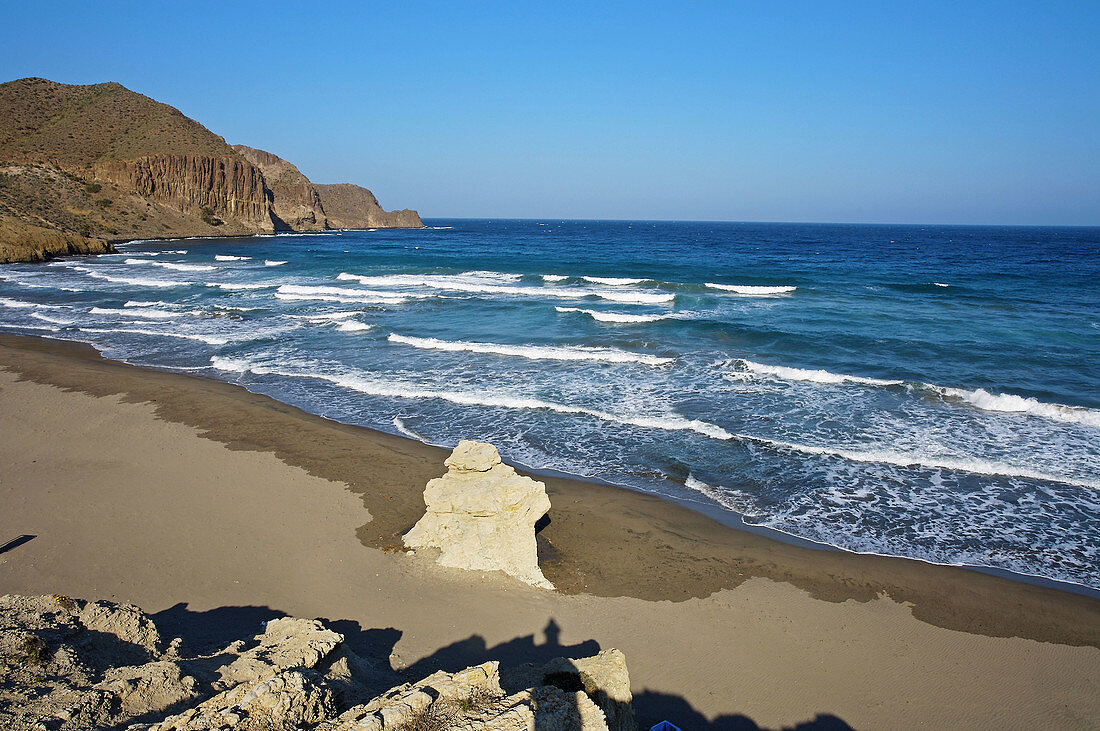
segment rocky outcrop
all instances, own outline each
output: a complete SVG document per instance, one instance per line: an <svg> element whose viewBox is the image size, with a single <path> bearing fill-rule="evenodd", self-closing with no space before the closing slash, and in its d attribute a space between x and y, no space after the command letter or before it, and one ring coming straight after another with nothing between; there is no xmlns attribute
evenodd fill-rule
<svg viewBox="0 0 1100 731"><path fill-rule="evenodd" d="M503 669L494 660L452 673L439 671L420 680L391 686L392 671L383 672L345 646L343 636L316 620L285 618L269 621L261 634L202 652L188 650L178 638L165 643L153 622L134 606L47 596L32 597L0 596L0 728L64 731L122 727L136 731L288 730L349 731L411 731L415 729L450 729L631 731L635 728L625 660L617 650L607 650L587 659L558 658L545 664Z"/></svg>
<svg viewBox="0 0 1100 731"><path fill-rule="evenodd" d="M307 231L325 230L328 226L326 214L318 191L308 179L291 163L271 153L242 145L234 145L233 149L248 161L260 169L274 198L274 212L277 219L276 226L282 230Z"/></svg>
<svg viewBox="0 0 1100 731"><path fill-rule="evenodd" d="M114 252L114 247L104 240L84 236L75 232L69 232L32 225L9 216L0 215L0 263L45 261L59 256L85 254L97 254Z"/></svg>
<svg viewBox="0 0 1100 731"><path fill-rule="evenodd" d="M93 168L95 178L113 183L146 198L157 200L185 213L203 214L231 220L257 232L275 232L276 224L273 215L273 198L260 169L238 157L212 157L168 154L145 156L130 160L113 160L96 163Z"/></svg>
<svg viewBox="0 0 1100 731"><path fill-rule="evenodd" d="M99 253L105 242L185 236L238 236L279 231L316 231L333 228L423 227L416 211L383 211L369 190L352 185L314 186L294 165L270 153L243 146L231 147L225 140L175 109L113 83L69 86L34 77L0 84L0 220L0 261L34 261L69 253ZM327 196L339 213L338 220L330 223L323 188L333 188Z"/></svg>
<svg viewBox="0 0 1100 731"><path fill-rule="evenodd" d="M551 508L543 483L518 475L512 467L502 464L496 448L489 444L462 439L447 460L448 474L428 482L424 492L426 513L403 539L406 546L412 549L439 549L438 564L451 567L478 570L500 570L533 586L552 589L538 565L534 526Z"/></svg>
<svg viewBox="0 0 1100 731"><path fill-rule="evenodd" d="M424 224L415 210L405 209L388 212L382 209L376 198L370 190L356 185L343 183L341 184L318 184L316 187L320 194L328 219L330 227L348 229L385 228L423 228Z"/></svg>

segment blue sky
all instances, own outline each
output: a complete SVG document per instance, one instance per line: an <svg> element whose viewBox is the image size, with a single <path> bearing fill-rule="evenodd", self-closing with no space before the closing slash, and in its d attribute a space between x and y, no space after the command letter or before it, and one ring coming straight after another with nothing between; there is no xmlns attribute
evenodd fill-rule
<svg viewBox="0 0 1100 731"><path fill-rule="evenodd" d="M355 182L371 188L386 207L416 207L426 217L521 217L1100 225L1100 1L1077 2L747 3L244 3L11 3L5 9L0 78L40 76L67 83L114 81L178 108L230 141L267 149L294 162L315 182Z"/></svg>

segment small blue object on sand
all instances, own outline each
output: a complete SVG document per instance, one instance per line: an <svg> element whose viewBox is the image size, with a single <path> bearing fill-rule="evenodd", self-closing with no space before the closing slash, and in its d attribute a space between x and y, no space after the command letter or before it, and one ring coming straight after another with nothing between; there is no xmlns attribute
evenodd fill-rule
<svg viewBox="0 0 1100 731"><path fill-rule="evenodd" d="M650 731L681 731L680 728L667 721L663 721L655 725L650 728Z"/></svg>

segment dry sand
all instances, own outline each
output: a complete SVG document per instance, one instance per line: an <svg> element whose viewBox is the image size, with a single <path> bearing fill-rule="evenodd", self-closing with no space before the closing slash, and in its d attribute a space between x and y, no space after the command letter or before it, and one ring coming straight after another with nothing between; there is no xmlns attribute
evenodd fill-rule
<svg viewBox="0 0 1100 731"><path fill-rule="evenodd" d="M86 347L0 335L0 543L24 534L36 537L0 555L0 593L57 593L134 602L192 642L227 636L281 613L329 618L359 649L419 675L438 667L454 669L490 658L516 662L617 646L627 657L640 721L651 723L667 717L686 729L849 725L856 727L1097 728L1100 722L1100 601L959 569L795 547L727 528L680 506L631 492L566 480L548 480L553 522L539 535L547 576L565 591L541 592L499 575L453 571L388 548L419 516L423 483L443 472L443 451L395 437L327 421L224 383L144 370L102 360Z"/></svg>

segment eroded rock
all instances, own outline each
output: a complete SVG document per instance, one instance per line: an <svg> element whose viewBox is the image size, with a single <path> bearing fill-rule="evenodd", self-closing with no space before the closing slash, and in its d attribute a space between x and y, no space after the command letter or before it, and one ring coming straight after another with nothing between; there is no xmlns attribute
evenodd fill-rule
<svg viewBox="0 0 1100 731"><path fill-rule="evenodd" d="M399 677L350 651L341 635L317 620L284 618L268 622L263 633L207 654L181 654L178 640L165 646L152 620L134 606L54 597L0 596L0 728L75 731L120 727L133 731L289 731L294 728L321 731L403 731L434 729L517 731L631 730L635 728L625 659L616 649L578 660L560 658L540 666L530 665L510 669L504 686L497 661L488 662L453 673L439 671L423 679L378 692ZM126 659L147 655L151 659L128 665Z"/></svg>
<svg viewBox="0 0 1100 731"><path fill-rule="evenodd" d="M441 551L437 562L444 566L475 570L499 570L534 586L550 589L554 586L546 579L538 565L534 525L551 508L544 484L517 474L512 467L502 464L496 448L489 444L462 439L446 462L448 474L428 482L424 494L426 513L404 538L405 546L414 549L433 548Z"/></svg>

